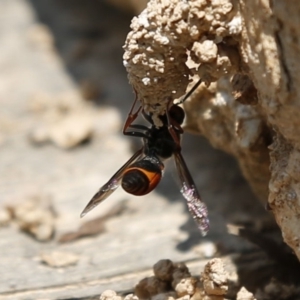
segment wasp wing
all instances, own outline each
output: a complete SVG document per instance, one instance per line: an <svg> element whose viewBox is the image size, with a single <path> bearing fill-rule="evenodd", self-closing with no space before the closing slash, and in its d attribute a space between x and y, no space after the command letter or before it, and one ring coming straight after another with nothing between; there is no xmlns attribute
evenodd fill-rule
<svg viewBox="0 0 300 300"><path fill-rule="evenodd" d="M181 192L185 199L186 199L188 208L193 218L196 222L200 231L204 237L209 229L209 224L208 213L207 208L205 204L201 199L191 175L190 174L185 162L179 150L174 153L174 157L176 165L180 180L182 185Z"/></svg>
<svg viewBox="0 0 300 300"><path fill-rule="evenodd" d="M112 194L119 186L125 170L135 161L143 154L143 148L141 148L116 172L106 184L102 186L89 202L83 211L80 216L82 217L86 215L89 211L93 209L99 204Z"/></svg>

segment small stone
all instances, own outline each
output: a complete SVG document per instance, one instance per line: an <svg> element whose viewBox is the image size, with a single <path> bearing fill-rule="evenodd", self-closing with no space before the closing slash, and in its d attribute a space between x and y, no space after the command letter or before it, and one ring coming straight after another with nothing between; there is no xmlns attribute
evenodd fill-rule
<svg viewBox="0 0 300 300"><path fill-rule="evenodd" d="M78 262L79 258L79 256L75 254L69 252L55 251L54 252L48 253L44 253L40 255L41 261L48 265L48 266L57 268L61 267L65 267L76 264Z"/></svg>

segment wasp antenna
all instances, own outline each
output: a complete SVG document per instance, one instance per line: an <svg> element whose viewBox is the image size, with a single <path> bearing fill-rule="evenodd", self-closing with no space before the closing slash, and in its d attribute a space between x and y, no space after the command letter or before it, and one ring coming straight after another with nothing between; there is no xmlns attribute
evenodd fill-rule
<svg viewBox="0 0 300 300"><path fill-rule="evenodd" d="M183 99L182 99L177 103L175 104L177 105L181 104L187 100L199 86L202 82L202 81L201 77L196 83L186 95L185 95Z"/></svg>

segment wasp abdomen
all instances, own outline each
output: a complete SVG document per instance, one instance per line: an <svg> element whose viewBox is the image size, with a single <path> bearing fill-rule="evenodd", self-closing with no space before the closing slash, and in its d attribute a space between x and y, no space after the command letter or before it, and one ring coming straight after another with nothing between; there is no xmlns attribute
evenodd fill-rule
<svg viewBox="0 0 300 300"><path fill-rule="evenodd" d="M122 180L122 186L125 191L129 193L137 196L141 196L147 194L153 190L157 186L161 179L162 175L162 167L161 163L159 163L147 160L142 160L133 164L126 170Z"/></svg>

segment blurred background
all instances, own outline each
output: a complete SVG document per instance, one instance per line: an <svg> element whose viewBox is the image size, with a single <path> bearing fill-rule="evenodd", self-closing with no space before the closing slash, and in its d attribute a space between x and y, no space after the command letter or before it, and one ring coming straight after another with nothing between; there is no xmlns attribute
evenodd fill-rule
<svg viewBox="0 0 300 300"><path fill-rule="evenodd" d="M140 145L140 141L122 135L122 127L134 98L122 61L122 46L129 31L131 18L142 9L142 1L138 1L138 6L114 7L115 2L68 0L0 0L0 104L0 268L1 272L0 289L1 299L77 299L99 294L108 288L120 291L129 291L144 276L151 274L150 267L160 259L168 258L174 261L186 261L198 275L208 258L226 256L230 261L234 261L234 254L252 254L252 261L266 259L257 246L240 237L227 234L227 223L234 227L243 226L259 231L274 232L273 219L255 197L244 180L235 161L231 157L212 148L203 138L185 133L182 152L204 201L208 204L211 227L209 234L203 239L187 211L185 202L181 194L172 160L168 162L164 178L157 189L147 196L137 197L127 194L120 188L106 201L81 220L80 213L94 194L130 157ZM246 280L251 290L255 280ZM124 6L125 1L118 1Z"/></svg>

